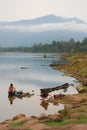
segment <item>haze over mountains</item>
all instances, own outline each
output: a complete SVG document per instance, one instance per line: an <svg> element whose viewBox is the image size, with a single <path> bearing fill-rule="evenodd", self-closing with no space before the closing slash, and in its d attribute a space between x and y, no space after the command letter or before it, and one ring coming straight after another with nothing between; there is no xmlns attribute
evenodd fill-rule
<svg viewBox="0 0 87 130"><path fill-rule="evenodd" d="M67 41L73 38L77 41L79 40L83 40L85 36L86 38L87 36L87 24L82 20L74 17L72 18L63 17L59 16L52 15L48 15L46 16L41 17L34 19L28 20L24 20L9 22L0 22L0 46L19 46L31 46L35 44L42 43L51 43L53 40L58 41L64 40Z"/></svg>

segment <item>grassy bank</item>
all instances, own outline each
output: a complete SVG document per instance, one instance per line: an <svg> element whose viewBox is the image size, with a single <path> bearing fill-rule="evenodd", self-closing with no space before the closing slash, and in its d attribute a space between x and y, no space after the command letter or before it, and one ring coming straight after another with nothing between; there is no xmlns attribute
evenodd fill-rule
<svg viewBox="0 0 87 130"><path fill-rule="evenodd" d="M83 78L87 78L87 53L81 53L83 54L79 53L81 54L66 55L65 55L64 59L65 58L69 61L68 64L61 66L60 69L66 73L71 75L72 76L76 78L80 81L82 81Z"/></svg>
<svg viewBox="0 0 87 130"><path fill-rule="evenodd" d="M51 126L61 126L63 127L64 125L75 124L87 124L87 53L81 54L81 53L79 54L70 54L64 55L61 57L67 60L68 60L68 64L62 65L57 65L57 64L52 66L53 68L57 70L57 69L64 72L68 75L76 78L81 83L83 88L84 88L85 92L84 93L70 96L66 96L59 101L65 104L65 106L64 110L61 110L60 112L62 116L62 121L60 122L52 122L46 123L46 125Z"/></svg>

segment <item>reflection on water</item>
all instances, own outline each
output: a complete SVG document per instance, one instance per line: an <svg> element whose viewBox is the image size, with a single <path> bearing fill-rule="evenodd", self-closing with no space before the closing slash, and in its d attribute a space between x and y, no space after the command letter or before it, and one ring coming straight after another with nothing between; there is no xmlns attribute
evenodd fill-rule
<svg viewBox="0 0 87 130"><path fill-rule="evenodd" d="M13 104L13 101L17 98L14 96L8 96L8 99L11 105Z"/></svg>
<svg viewBox="0 0 87 130"><path fill-rule="evenodd" d="M48 110L48 108L50 104L51 103L49 101L44 99L44 100L41 101L40 105L46 110ZM54 102L51 102L54 106L58 106L59 105L58 101L54 100Z"/></svg>
<svg viewBox="0 0 87 130"><path fill-rule="evenodd" d="M45 100L42 100L42 101L40 105L46 110L48 109L48 107L49 103Z"/></svg>
<svg viewBox="0 0 87 130"><path fill-rule="evenodd" d="M34 90L32 90L32 93L27 92L23 92L22 90L18 91L19 92L16 91L15 93L11 93L11 95L8 94L8 99L11 105L12 105L14 100L17 98L22 100L24 98L32 98L30 97L34 96Z"/></svg>
<svg viewBox="0 0 87 130"><path fill-rule="evenodd" d="M68 82L70 84L74 84L74 86L72 87L69 88L67 93L76 93L75 84L75 82L73 82L74 78L72 78L65 76L61 76L64 74L59 71L54 70L48 66L50 65L48 64L62 62L60 59L61 58L58 58L50 54L49 55L47 54L45 59L43 56L43 54L19 53L13 53L11 54L0 54L0 105L0 121L2 121L6 119L11 118L15 115L21 113L23 113L30 116L32 115L36 115L36 116L42 113L51 114L56 112L60 109L63 109L63 105L61 104L55 105L50 103L48 106L43 109L43 103L41 103L40 96L40 90L41 88L45 88L54 87ZM18 91L21 90L22 90L25 92L29 92L31 93L33 89L35 93L35 95L30 98L22 98L21 100L18 98L8 98L8 87L10 83L13 83L15 87ZM42 107L41 105L39 104L42 104Z"/></svg>

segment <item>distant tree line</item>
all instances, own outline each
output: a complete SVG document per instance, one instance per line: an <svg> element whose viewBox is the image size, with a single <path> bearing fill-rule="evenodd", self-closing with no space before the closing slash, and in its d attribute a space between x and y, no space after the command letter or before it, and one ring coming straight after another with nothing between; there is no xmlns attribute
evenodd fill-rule
<svg viewBox="0 0 87 130"><path fill-rule="evenodd" d="M87 38L84 38L82 42L78 41L76 41L76 43L72 37L68 42L64 41L52 41L51 45L50 43L46 43L42 44L43 43L38 44L35 44L31 47L0 47L0 52L22 52L27 53L25 52L34 53L74 53L83 52L87 52Z"/></svg>

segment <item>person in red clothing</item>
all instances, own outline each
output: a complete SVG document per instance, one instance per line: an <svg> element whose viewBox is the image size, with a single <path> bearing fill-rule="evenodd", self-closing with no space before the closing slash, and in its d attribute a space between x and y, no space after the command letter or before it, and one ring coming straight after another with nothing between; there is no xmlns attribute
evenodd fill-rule
<svg viewBox="0 0 87 130"><path fill-rule="evenodd" d="M13 96L15 94L16 90L12 83L11 83L9 87L8 92L9 96Z"/></svg>

